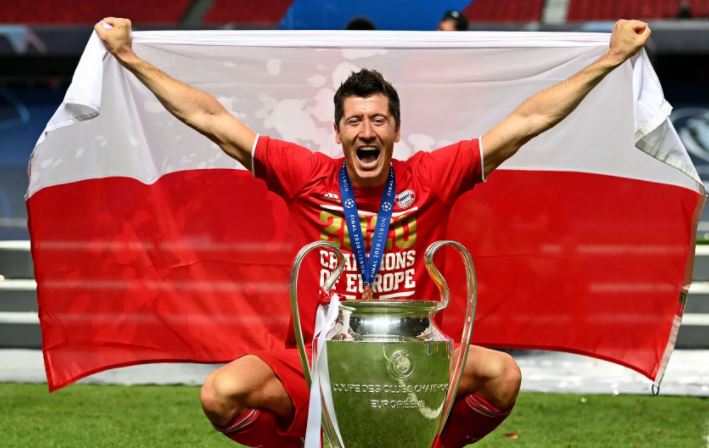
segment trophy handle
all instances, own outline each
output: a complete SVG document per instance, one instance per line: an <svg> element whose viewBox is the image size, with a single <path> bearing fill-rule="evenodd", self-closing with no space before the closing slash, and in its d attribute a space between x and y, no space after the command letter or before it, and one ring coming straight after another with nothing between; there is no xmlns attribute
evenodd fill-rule
<svg viewBox="0 0 709 448"><path fill-rule="evenodd" d="M336 255L338 263L336 268L327 279L322 287L323 291L328 294L335 284L346 267L343 253L337 246L330 242L326 241L318 241L306 245L299 251L294 260L290 278L290 301L295 337L299 352L307 385L310 389L312 379L311 376L311 367L307 357L299 312L297 296L297 290L299 270L303 260L308 253L313 250L319 248L327 248L333 250Z"/></svg>
<svg viewBox="0 0 709 448"><path fill-rule="evenodd" d="M477 283L474 266L471 255L465 247L457 242L448 240L433 242L426 250L424 258L426 268L430 276L438 288L442 299L436 308L437 312L446 308L450 300L450 291L444 278L434 263L433 259L436 252L442 247L448 245L454 247L459 254L465 266L467 290L467 300L465 321L460 343L459 355L450 378L450 386L447 393L442 412L442 417L438 430L438 435L442 432L453 405L457 392L460 380L468 353L472 334L474 317L477 303Z"/></svg>

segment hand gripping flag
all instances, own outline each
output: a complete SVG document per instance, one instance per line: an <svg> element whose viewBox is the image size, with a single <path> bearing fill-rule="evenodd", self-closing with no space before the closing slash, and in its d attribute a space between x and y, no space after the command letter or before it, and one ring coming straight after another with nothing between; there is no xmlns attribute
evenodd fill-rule
<svg viewBox="0 0 709 448"><path fill-rule="evenodd" d="M48 124L32 155L27 199L47 378L51 391L105 368L155 361L226 362L247 351L281 347L288 327L287 278L295 249L290 242L287 210L282 200L208 140L173 118L138 80L120 66L93 35L87 46L65 99ZM670 109L644 51L608 75L561 125L529 142L481 185L459 199L449 222L448 236L465 244L473 254L478 272L480 298L473 340L488 346L560 350L589 355L619 363L658 380L672 350L690 280L696 224L704 199L704 189L668 118ZM215 96L228 109L256 131L334 155L341 153L332 131L334 90L350 72L361 67L376 68L395 84L402 99L402 138L394 153L399 158L486 133L528 96L573 74L605 53L609 35L554 33L284 32L181 31L133 33L135 51L168 73ZM460 333L463 301L458 299L444 314L444 329L452 336ZM457 295L464 290L463 276L453 259L448 279Z"/></svg>

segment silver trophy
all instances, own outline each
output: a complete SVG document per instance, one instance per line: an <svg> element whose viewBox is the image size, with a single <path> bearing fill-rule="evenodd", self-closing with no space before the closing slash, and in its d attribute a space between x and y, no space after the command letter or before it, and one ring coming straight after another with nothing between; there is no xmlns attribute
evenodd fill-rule
<svg viewBox="0 0 709 448"><path fill-rule="evenodd" d="M440 300L350 300L341 302L334 323L321 331L325 338L327 380L321 385L323 433L330 446L352 448L382 446L393 447L430 448L436 436L442 431L454 401L470 343L477 297L477 286L472 258L463 245L453 241L439 241L430 245L424 255L425 268L440 291ZM459 353L451 372L453 340L439 330L434 320L435 314L447 307L451 294L446 282L433 261L436 251L446 245L456 249L465 265L467 285L467 306ZM322 287L328 294L345 268L344 255L333 243L323 241L305 245L296 256L291 274L290 295L295 335L307 383L311 386L311 369L307 356L298 309L297 291L298 271L305 256L312 250L326 248L335 251L339 264Z"/></svg>

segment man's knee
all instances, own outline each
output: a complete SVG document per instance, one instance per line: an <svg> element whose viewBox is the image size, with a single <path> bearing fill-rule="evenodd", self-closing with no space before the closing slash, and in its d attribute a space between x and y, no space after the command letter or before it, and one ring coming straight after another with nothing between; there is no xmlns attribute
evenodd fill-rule
<svg viewBox="0 0 709 448"><path fill-rule="evenodd" d="M225 374L220 369L208 375L200 391L200 398L204 412L211 422L218 426L226 424L244 409L243 399L239 399L244 395L238 393L238 382L235 382L230 376Z"/></svg>
<svg viewBox="0 0 709 448"><path fill-rule="evenodd" d="M511 355L501 352L498 368L498 384L499 390L495 397L496 405L502 408L507 408L513 405L518 395L521 383L521 371L517 363Z"/></svg>
<svg viewBox="0 0 709 448"><path fill-rule="evenodd" d="M254 356L246 356L242 358L216 370L207 377L201 389L200 398L204 412L215 425L224 425L248 407L253 407L253 401L258 400L254 397L259 395L260 391L271 379L267 373L271 371L259 371L258 364L263 362Z"/></svg>
<svg viewBox="0 0 709 448"><path fill-rule="evenodd" d="M470 354L466 363L466 370L460 386L460 393L465 394L476 392L481 394L493 404L501 409L507 408L513 405L518 395L521 382L521 371L513 357L506 353L475 346L471 346Z"/></svg>

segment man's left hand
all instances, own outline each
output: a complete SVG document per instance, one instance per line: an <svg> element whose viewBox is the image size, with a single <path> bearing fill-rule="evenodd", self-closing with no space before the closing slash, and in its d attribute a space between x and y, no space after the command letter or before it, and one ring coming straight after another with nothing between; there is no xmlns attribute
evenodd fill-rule
<svg viewBox="0 0 709 448"><path fill-rule="evenodd" d="M638 20L619 20L614 25L610 41L610 47L606 56L612 61L614 65L619 65L634 55L645 45L651 34L650 26L646 23Z"/></svg>

